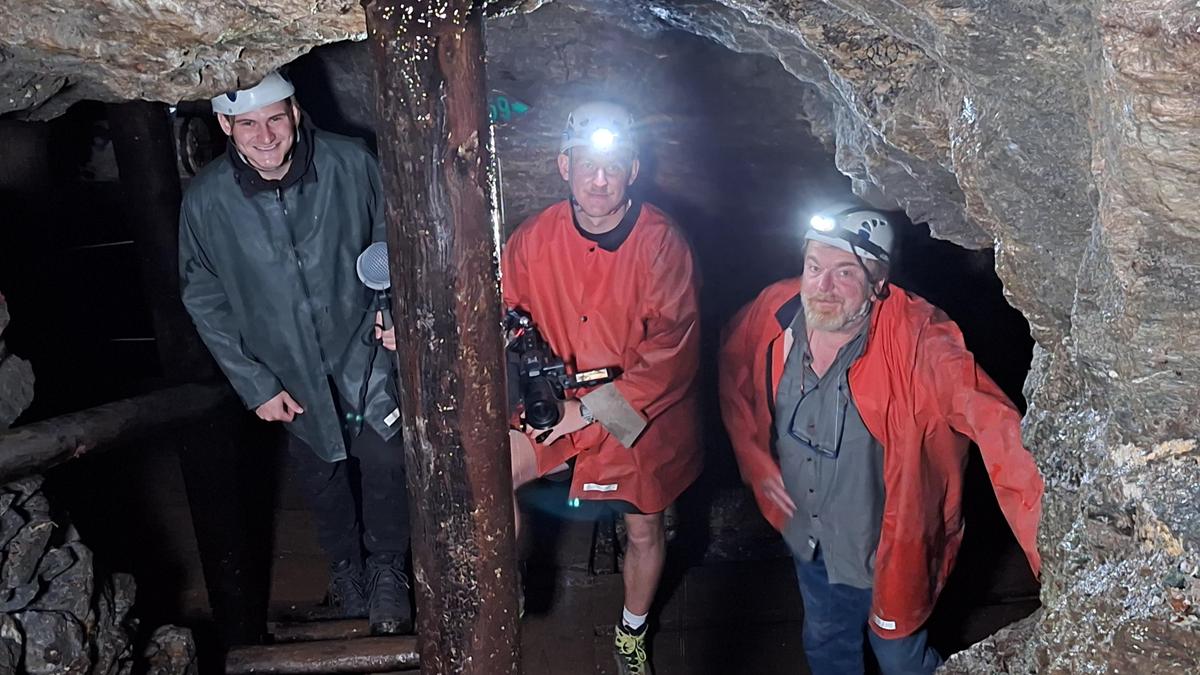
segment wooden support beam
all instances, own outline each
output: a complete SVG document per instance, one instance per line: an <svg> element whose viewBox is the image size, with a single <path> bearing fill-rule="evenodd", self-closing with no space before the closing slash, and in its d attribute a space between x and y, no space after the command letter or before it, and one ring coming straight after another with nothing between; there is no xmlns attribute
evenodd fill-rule
<svg viewBox="0 0 1200 675"><path fill-rule="evenodd" d="M516 603L515 547L500 320L497 220L489 201L490 129L486 111L481 6L465 0L411 1L363 0L375 64L380 165L387 202L388 239L399 350L398 355L409 492L413 501L413 543L421 662L424 673L473 673L495 675L519 672L519 641Z"/></svg>
<svg viewBox="0 0 1200 675"><path fill-rule="evenodd" d="M230 675L253 673L268 675L298 674L377 673L393 671L416 671L419 666L415 637L409 636L390 636L386 637L371 637L348 640L307 642L273 645L238 647L230 650L226 657L224 672Z"/></svg>
<svg viewBox="0 0 1200 675"><path fill-rule="evenodd" d="M341 619L339 620L300 622L275 622L268 626L272 641L276 643L284 643L325 640L341 640L365 637L370 634L368 622L364 619Z"/></svg>
<svg viewBox="0 0 1200 675"><path fill-rule="evenodd" d="M232 406L235 400L227 386L189 384L182 385L21 426L0 433L0 484L30 474L43 472L51 467L81 455L144 438L154 433L196 422L216 412L223 406Z"/></svg>

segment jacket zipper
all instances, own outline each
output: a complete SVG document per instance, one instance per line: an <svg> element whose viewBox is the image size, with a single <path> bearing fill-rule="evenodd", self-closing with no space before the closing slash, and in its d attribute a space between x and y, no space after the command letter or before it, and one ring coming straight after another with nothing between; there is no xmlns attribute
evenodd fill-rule
<svg viewBox="0 0 1200 675"><path fill-rule="evenodd" d="M288 210L282 188L278 187L276 191L277 200L284 218L284 224L297 268L302 288L307 300L307 310L313 330L316 344L324 373L328 375L332 374L332 369L327 359L321 342L319 329L314 315L312 303L312 295L305 276L303 262L296 247L294 235L290 227Z"/></svg>

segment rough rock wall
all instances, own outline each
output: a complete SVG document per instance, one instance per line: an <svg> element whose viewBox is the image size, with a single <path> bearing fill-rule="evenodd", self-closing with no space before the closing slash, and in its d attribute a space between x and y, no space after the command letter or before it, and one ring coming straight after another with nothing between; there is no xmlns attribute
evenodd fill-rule
<svg viewBox="0 0 1200 675"><path fill-rule="evenodd" d="M133 644L138 621L129 615L137 591L133 576L117 573L108 578L95 576L92 551L81 541L74 529L53 516L51 506L42 490L42 476L31 476L0 486L0 673L115 675L143 672L155 675L196 675L195 648L190 630L173 626L158 627L147 643L140 663L135 662ZM0 339L0 432L8 428L33 399L33 373L29 363L7 353ZM10 318L5 299L0 294L0 338Z"/></svg>
<svg viewBox="0 0 1200 675"><path fill-rule="evenodd" d="M156 0L152 2L131 2L127 0L22 0L0 3L0 114L17 111L34 119L47 119L62 113L73 102L84 99L119 100L142 99L175 102L181 99L209 97L232 87L241 79L254 80L276 65L290 61L318 44L365 37L365 21L357 0Z"/></svg>
<svg viewBox="0 0 1200 675"><path fill-rule="evenodd" d="M132 671L131 635L136 623L127 618L136 591L132 576L117 573L109 580L95 578L91 552L71 529L58 531L50 513L50 505L41 490L41 477L30 477L0 487L0 666L0 672L43 674L70 672L94 675L124 675Z"/></svg>
<svg viewBox="0 0 1200 675"><path fill-rule="evenodd" d="M1048 495L1042 549L1054 556L1044 592L1046 614L1024 650L1033 650L1033 661L1059 671L1192 672L1200 670L1198 619L1200 611L1200 514L1194 508L1200 493L1200 421L1200 314L1192 295L1200 276L1200 237L1195 170L1200 160L1200 118L1196 114L1200 8L1180 2L1118 2L1096 2L1093 27L1095 38L1087 63L1092 183L1096 212L1078 268L1069 332L1062 336L1063 350L1049 350L1036 379L1038 407L1028 418L1026 431L1055 487ZM1051 232L1040 235L1048 247Z"/></svg>
<svg viewBox="0 0 1200 675"><path fill-rule="evenodd" d="M0 293L0 430L8 428L32 401L34 392L32 367L28 362L8 352L3 339L3 334L9 323L10 317L4 296Z"/></svg>
<svg viewBox="0 0 1200 675"><path fill-rule="evenodd" d="M29 477L0 487L0 673L47 673L75 672L93 675L112 675L131 672L130 631L125 619L135 597L133 579L127 575L115 575L111 581L94 579L91 553L70 528L58 531L51 517L50 505L41 490L42 477ZM33 373L28 363L8 354L0 340L0 430L6 429L33 399ZM0 337L10 318L4 298L0 294Z"/></svg>
<svg viewBox="0 0 1200 675"><path fill-rule="evenodd" d="M1200 160L1199 117L1200 11L1192 0L724 0L708 3L562 0L641 31L667 24L704 35L732 49L769 54L822 95L802 107L818 135L836 143L838 165L865 195L898 203L941 236L969 246L996 246L997 268L1013 303L1029 320L1040 347L1027 386L1026 438L1048 479L1042 542L1045 609L1036 618L949 664L960 671L1185 672L1197 669L1198 551L1200 547L1198 432L1200 414L1200 314L1193 296L1200 280L1200 220L1194 171ZM44 88L22 96L0 95L0 110L27 110L67 77L81 77L73 95L200 97L229 85L237 68L254 73L290 59L288 49L253 51L253 44L285 44L298 51L325 40L338 3L253 2L266 16L261 33L241 34L221 22L233 6L245 17L252 2L192 2L187 12L163 2L159 18L130 14L133 3L35 3L33 7L83 6L40 14L36 30L0 7L0 88L9 93L21 76ZM110 47L113 21L99 21L96 6L127 21L186 28L135 31L118 59ZM169 78L139 74L136 63L153 63L160 72L196 72L195 59L223 62L222 75ZM308 8L310 15L288 14L279 7ZM53 113L53 101L34 113ZM213 57L212 43L228 50ZM45 63L42 75L28 63Z"/></svg>

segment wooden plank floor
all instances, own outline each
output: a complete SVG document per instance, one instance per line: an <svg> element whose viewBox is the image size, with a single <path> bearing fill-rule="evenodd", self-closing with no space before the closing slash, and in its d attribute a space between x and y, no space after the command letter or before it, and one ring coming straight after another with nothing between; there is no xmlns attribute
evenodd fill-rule
<svg viewBox="0 0 1200 675"><path fill-rule="evenodd" d="M800 639L802 610L790 560L777 557L741 562L714 562L711 555L692 555L692 566L669 568L656 612L651 647L658 675L807 673ZM91 476L90 487L60 500L82 516L75 518L83 535L110 569L135 573L139 584L139 609L151 624L173 622L196 627L202 640L211 634L204 585L178 464L173 452L144 452L107 456L121 460L79 464L71 470ZM612 629L622 606L621 579L615 574L593 576L588 572L593 526L584 513L565 509L549 516L558 500L555 486L545 486L542 493L528 496L533 512L529 518L527 615L522 625L523 670L527 675L604 674L615 672L611 653ZM271 614L296 614L321 601L327 580L327 562L317 546L311 515L285 478L279 478L272 539L262 544L272 547ZM1006 603L966 598L975 607L941 612L952 625L939 628L941 644L957 646L978 640L1005 623L1032 611L1036 602L1011 603L1011 597L1029 590L1018 561L994 569L988 583L992 591L1010 595ZM684 544L676 541L669 559L680 560Z"/></svg>

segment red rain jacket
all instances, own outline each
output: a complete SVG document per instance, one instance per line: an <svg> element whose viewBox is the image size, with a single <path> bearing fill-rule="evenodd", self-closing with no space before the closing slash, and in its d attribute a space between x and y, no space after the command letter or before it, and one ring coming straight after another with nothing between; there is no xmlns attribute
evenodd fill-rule
<svg viewBox="0 0 1200 675"><path fill-rule="evenodd" d="M646 514L664 510L696 479L702 467L695 382L700 347L697 277L689 245L680 230L661 210L643 203L637 222L621 245L611 253L580 234L574 225L569 201L560 202L526 221L510 236L502 256L502 283L505 305L528 311L557 355L577 371L616 366L623 372L614 382L591 391L576 391L596 414L597 422L548 446L537 445L539 475L576 456L571 489L572 498L625 500ZM594 397L601 397L627 411L637 425L610 431Z"/></svg>
<svg viewBox="0 0 1200 675"><path fill-rule="evenodd" d="M1042 480L1031 455L1022 445L1019 413L993 381L976 364L957 327L942 311L893 285L890 296L873 308L866 352L850 367L849 382L855 403L868 430L884 447L885 505L876 557L871 627L883 638L898 638L912 634L925 623L952 568L963 536L961 497L969 440L977 443L1000 506L1034 572L1041 572L1036 533L1041 514ZM789 326L801 306L799 277L772 284L737 314L725 331L720 360L720 393L722 412L744 480L753 488L760 510L776 529L782 530L787 516L758 488L763 479L781 476L772 448L774 401L791 341Z"/></svg>

